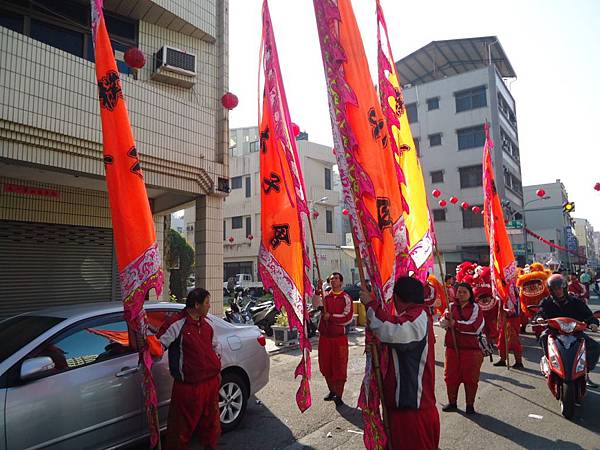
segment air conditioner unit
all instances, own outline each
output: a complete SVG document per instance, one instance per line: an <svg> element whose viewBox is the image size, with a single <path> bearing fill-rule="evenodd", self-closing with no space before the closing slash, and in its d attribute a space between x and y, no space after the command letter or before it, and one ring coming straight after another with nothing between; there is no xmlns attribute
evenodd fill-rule
<svg viewBox="0 0 600 450"><path fill-rule="evenodd" d="M154 70L152 75L152 79L163 82L188 88L190 88L195 84L196 70L196 55L166 45L154 54Z"/></svg>

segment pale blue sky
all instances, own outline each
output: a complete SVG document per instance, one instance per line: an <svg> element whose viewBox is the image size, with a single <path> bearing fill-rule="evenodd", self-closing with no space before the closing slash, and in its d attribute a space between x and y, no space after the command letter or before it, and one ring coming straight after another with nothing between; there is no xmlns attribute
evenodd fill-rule
<svg viewBox="0 0 600 450"><path fill-rule="evenodd" d="M600 232L600 193L593 190L594 183L600 182L600 146L597 141L600 128L600 0L509 0L502 2L486 2L470 0L441 1L423 0L418 1L381 0L388 24L394 58L399 59L433 40L497 35L518 76L510 88L516 101L523 180L524 185L551 182L559 178L564 182L571 200L576 202L576 217L586 217ZM292 120L309 133L309 140L327 145L332 145L331 130L320 51L312 0L269 0L270 7ZM230 88L240 99L239 105L230 115L230 127L253 126L257 124L257 89L258 55L261 31L261 0L229 0L230 28ZM376 48L375 0L354 0L353 4L373 74Z"/></svg>

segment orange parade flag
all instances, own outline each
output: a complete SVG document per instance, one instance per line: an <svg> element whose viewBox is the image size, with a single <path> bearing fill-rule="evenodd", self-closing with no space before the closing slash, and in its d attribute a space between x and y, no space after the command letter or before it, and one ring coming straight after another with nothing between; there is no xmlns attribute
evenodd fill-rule
<svg viewBox="0 0 600 450"><path fill-rule="evenodd" d="M287 313L289 326L298 330L302 357L295 373L296 377L301 376L301 383L296 395L296 402L302 413L311 406L311 399L309 383L311 372L309 351L311 347L307 332L306 321L308 317L307 301L312 295L312 288L307 272L310 264L307 252L303 220L309 216L303 179L285 93L268 3L264 0L263 7L263 26L262 47L264 51L262 61L265 79L260 127L261 231L262 236L259 254L259 272L265 289L271 289L278 308L284 307Z"/></svg>
<svg viewBox="0 0 600 450"><path fill-rule="evenodd" d="M92 32L95 51L96 73L100 105L103 142L103 153L119 275L122 300L124 304L124 316L131 331L143 335L147 333L147 319L142 305L147 293L153 287L159 296L162 289L163 279L154 224L141 168L139 156L132 133L118 69L104 19L102 0L91 0ZM152 447L158 443L159 431L156 419L157 398L151 372L152 358L147 344L140 351L140 358L144 366L144 389L148 422L150 426Z"/></svg>
<svg viewBox="0 0 600 450"><path fill-rule="evenodd" d="M507 232L500 198L496 188L494 173L491 156L493 145L489 132L489 124L484 124L486 137L483 154L483 179L484 201L484 226L490 249L490 265L493 295L502 301L504 308L509 314L519 315L519 297L517 285L517 266L514 256L511 243Z"/></svg>

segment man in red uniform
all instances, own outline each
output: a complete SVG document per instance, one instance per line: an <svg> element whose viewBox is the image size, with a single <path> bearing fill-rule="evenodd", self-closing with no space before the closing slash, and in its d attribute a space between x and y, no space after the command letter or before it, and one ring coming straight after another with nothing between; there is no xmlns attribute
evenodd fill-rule
<svg viewBox="0 0 600 450"><path fill-rule="evenodd" d="M584 285L580 281L575 273L570 273L569 276L568 288L567 289L568 294L581 300L585 300L586 294L586 289Z"/></svg>
<svg viewBox="0 0 600 450"><path fill-rule="evenodd" d="M348 341L346 333L346 325L350 324L353 317L352 300L350 296L342 290L343 275L335 271L328 279L331 289L330 293L324 297L324 311L319 326L318 358L320 371L325 378L330 392L323 400L328 401L335 401L336 405L342 405L342 397L347 376L348 352Z"/></svg>
<svg viewBox="0 0 600 450"><path fill-rule="evenodd" d="M366 291L361 291L361 301L367 306L367 315L371 330L388 351L390 362L383 381L385 402L390 424L392 449L430 450L438 450L440 431L439 415L436 407L435 388L435 356L433 322L429 309L424 303L424 288L420 281L410 277L401 277L396 280L394 288L394 302L396 313L393 315L388 312Z"/></svg>
<svg viewBox="0 0 600 450"><path fill-rule="evenodd" d="M499 351L500 359L492 365L497 366L507 366L507 341L508 343L508 352L513 352L515 358L515 362L512 367L515 368L523 368L522 357L523 352L519 334L521 326L520 316L508 316L507 311L501 311L500 316L500 320L498 323L498 328L499 332L497 345Z"/></svg>
<svg viewBox="0 0 600 450"><path fill-rule="evenodd" d="M194 432L198 428L200 444L207 450L215 450L221 430L220 422L219 401L220 378L221 363L216 351L217 345L210 320L207 316L210 306L210 294L206 289L196 288L188 294L185 309L167 319L156 336L163 346L168 349L169 367L174 380L167 426L167 450L185 450Z"/></svg>

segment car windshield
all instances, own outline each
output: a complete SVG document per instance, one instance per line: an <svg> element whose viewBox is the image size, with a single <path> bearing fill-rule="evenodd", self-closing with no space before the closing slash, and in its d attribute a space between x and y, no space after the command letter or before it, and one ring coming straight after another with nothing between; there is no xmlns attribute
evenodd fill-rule
<svg viewBox="0 0 600 450"><path fill-rule="evenodd" d="M2 344L0 347L0 362L2 362L21 348L51 328L64 320L63 318L38 316L16 316L0 323L0 341Z"/></svg>

